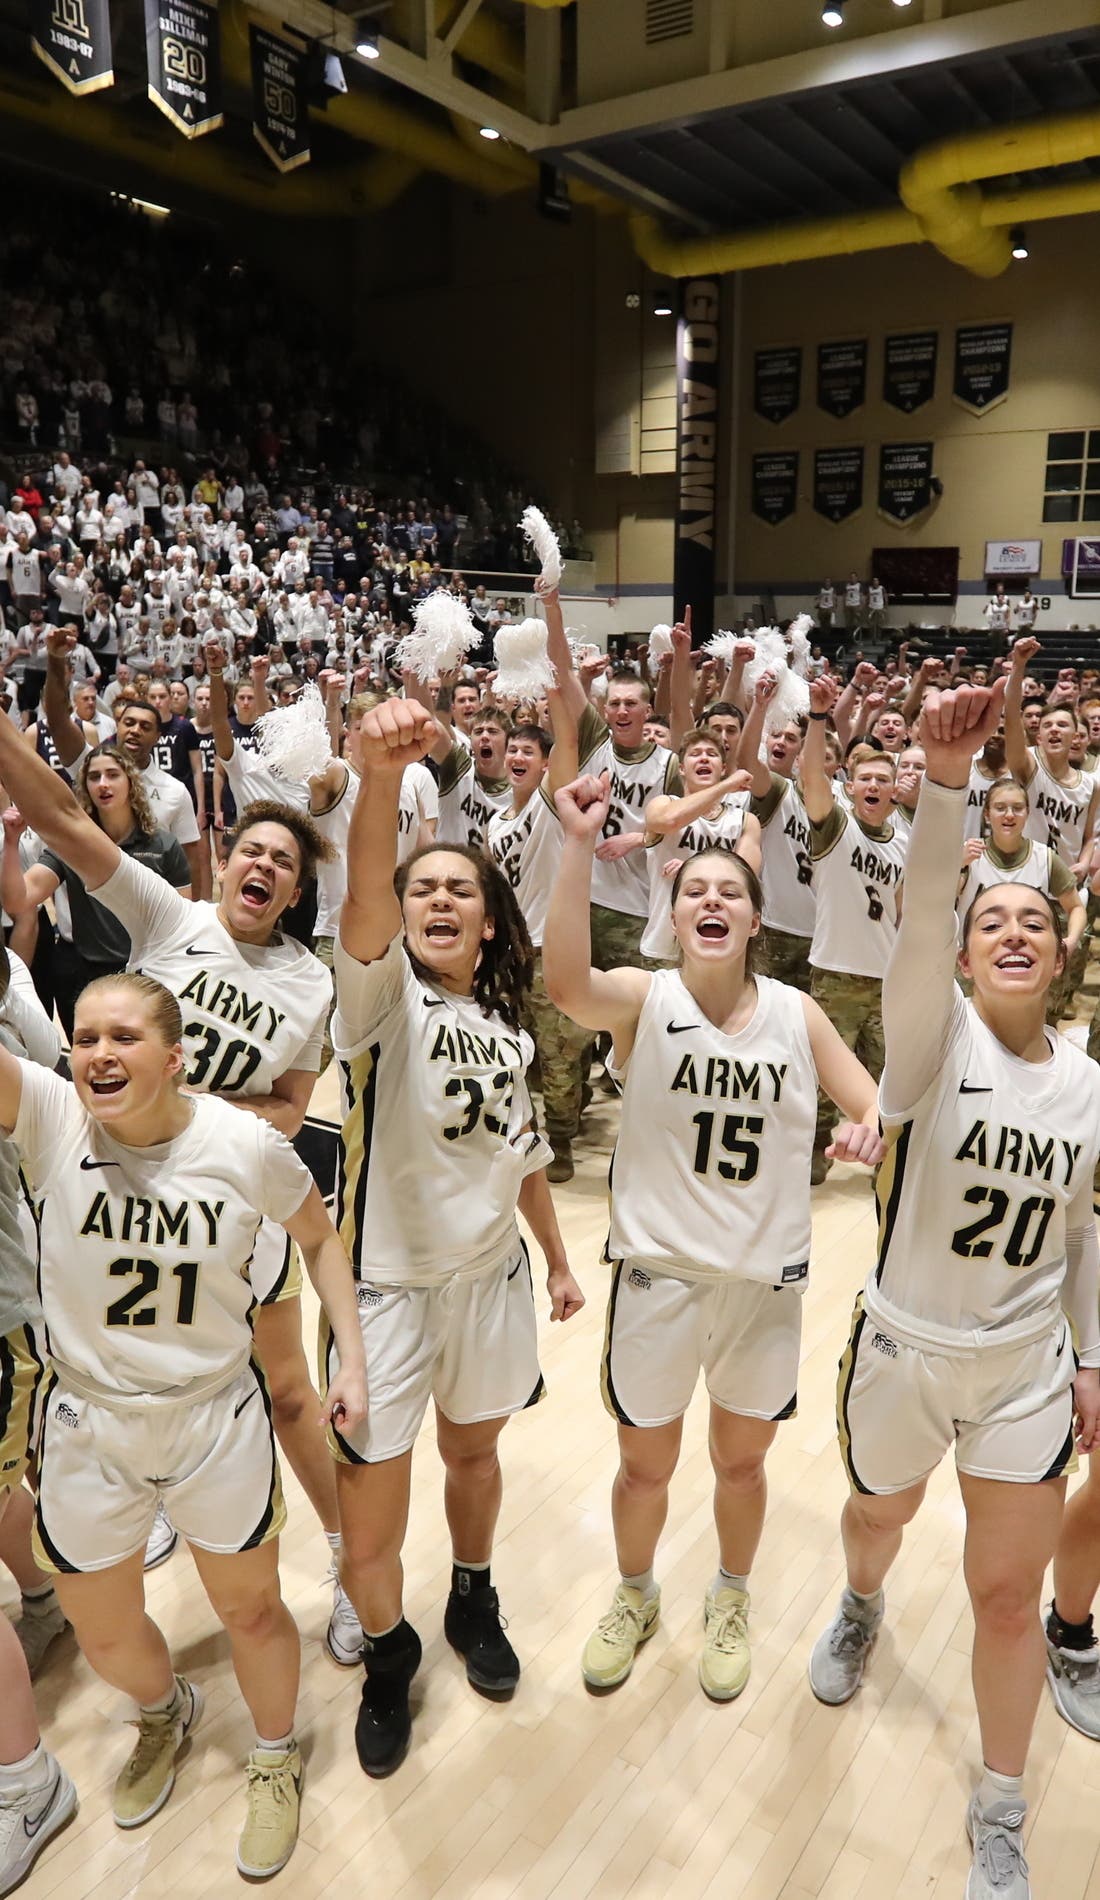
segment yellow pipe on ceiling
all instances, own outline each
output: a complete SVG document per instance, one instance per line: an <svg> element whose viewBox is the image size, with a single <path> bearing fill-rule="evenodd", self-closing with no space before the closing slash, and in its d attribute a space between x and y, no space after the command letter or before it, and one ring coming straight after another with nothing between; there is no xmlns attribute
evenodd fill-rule
<svg viewBox="0 0 1100 1900"><path fill-rule="evenodd" d="M981 215L985 225L1012 226L1028 222L1100 212L1100 179L1087 179L999 194L983 199Z"/></svg>
<svg viewBox="0 0 1100 1900"><path fill-rule="evenodd" d="M1006 269L1011 257L1011 241L1002 228L985 223L982 215L983 199L976 182L1025 171L1044 170L1100 156L1100 111L1060 116L961 135L941 141L915 154L901 169L898 188L901 201L919 220L926 237L942 254L980 277L994 277Z"/></svg>
<svg viewBox="0 0 1100 1900"><path fill-rule="evenodd" d="M647 214L633 213L629 221L635 248L642 259L656 274L679 278L717 274L904 245L920 241L921 231L915 216L900 208L797 223L765 229L681 240L669 236L657 220Z"/></svg>

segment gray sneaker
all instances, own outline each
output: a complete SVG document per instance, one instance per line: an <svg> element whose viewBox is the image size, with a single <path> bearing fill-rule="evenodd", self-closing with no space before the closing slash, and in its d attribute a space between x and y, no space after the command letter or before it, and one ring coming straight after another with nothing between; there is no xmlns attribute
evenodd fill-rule
<svg viewBox="0 0 1100 1900"><path fill-rule="evenodd" d="M981 1810L976 1792L967 1811L967 1831L973 1847L972 1864L965 1892L965 1900L1032 1900L1027 1862L1024 1856L1021 1831L1026 1810L1023 1802L1001 1801L986 1810Z"/></svg>
<svg viewBox="0 0 1100 1900"><path fill-rule="evenodd" d="M851 1699L860 1685L884 1615L884 1599L880 1596L877 1608L869 1608L858 1601L846 1587L834 1619L815 1644L809 1664L809 1677L812 1690L820 1701L833 1706L841 1705Z"/></svg>
<svg viewBox="0 0 1100 1900"><path fill-rule="evenodd" d="M1052 1644L1048 1635L1046 1639L1047 1653L1047 1678L1056 1707L1065 1721L1079 1732L1092 1739L1100 1740L1100 1647L1082 1651L1065 1649Z"/></svg>

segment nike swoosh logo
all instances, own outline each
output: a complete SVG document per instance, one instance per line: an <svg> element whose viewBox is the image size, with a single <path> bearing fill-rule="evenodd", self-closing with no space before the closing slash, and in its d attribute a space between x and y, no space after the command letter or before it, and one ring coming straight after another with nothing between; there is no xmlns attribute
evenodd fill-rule
<svg viewBox="0 0 1100 1900"><path fill-rule="evenodd" d="M204 946L186 946L184 953L187 956L204 956L210 954Z"/></svg>
<svg viewBox="0 0 1100 1900"><path fill-rule="evenodd" d="M1064 1333L1062 1339L1057 1349L1056 1354L1057 1357L1061 1357L1064 1351L1066 1340L1065 1334Z"/></svg>
<svg viewBox="0 0 1100 1900"><path fill-rule="evenodd" d="M666 1025L666 1032L670 1035L685 1033L699 1026L696 1024L687 1024L679 1025L671 1023Z"/></svg>
<svg viewBox="0 0 1100 1900"><path fill-rule="evenodd" d="M54 1803L57 1792L58 1785L56 1781L44 1806L36 1816L24 1815L24 1828L28 1839L33 1839L42 1826Z"/></svg>
<svg viewBox="0 0 1100 1900"><path fill-rule="evenodd" d="M989 1093L992 1092L992 1085L970 1085L965 1080L959 1084L959 1094Z"/></svg>
<svg viewBox="0 0 1100 1900"><path fill-rule="evenodd" d="M105 1168L109 1166L117 1166L121 1164L111 1160L97 1160L90 1156L84 1156L79 1164L82 1171L87 1171Z"/></svg>
<svg viewBox="0 0 1100 1900"><path fill-rule="evenodd" d="M239 1418L244 1408L255 1395L255 1388L234 1408L234 1419Z"/></svg>

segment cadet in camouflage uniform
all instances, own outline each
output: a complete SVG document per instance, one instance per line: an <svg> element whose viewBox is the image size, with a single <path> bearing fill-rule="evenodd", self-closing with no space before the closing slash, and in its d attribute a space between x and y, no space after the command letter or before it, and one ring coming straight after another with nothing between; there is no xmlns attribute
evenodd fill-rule
<svg viewBox="0 0 1100 1900"><path fill-rule="evenodd" d="M809 953L815 918L810 823L795 774L804 739L804 725L795 719L764 736L766 709L776 690L775 676L764 672L756 682L753 701L738 750L737 764L752 774L752 797L749 809L762 826L762 883L764 898L761 967L766 975L809 993L811 980Z"/></svg>
<svg viewBox="0 0 1100 1900"><path fill-rule="evenodd" d="M836 698L836 685L825 675L811 683L810 725L801 760L801 783L810 822L816 911L810 955L812 970L811 992L847 1043L877 1079L886 1060L880 1004L882 980L896 935L907 838L892 818L896 763L888 755L858 746L848 757L850 810L839 804L827 773L825 724ZM811 1180L823 1181L830 1165L823 1154L830 1139L835 1110L821 1096Z"/></svg>

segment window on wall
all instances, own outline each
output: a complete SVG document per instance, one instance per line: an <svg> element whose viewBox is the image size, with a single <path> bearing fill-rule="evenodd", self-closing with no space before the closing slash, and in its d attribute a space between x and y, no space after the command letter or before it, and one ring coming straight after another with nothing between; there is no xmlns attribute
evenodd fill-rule
<svg viewBox="0 0 1100 1900"><path fill-rule="evenodd" d="M1088 430L1055 431L1048 434L1044 489L1043 520L1053 522L1100 522L1100 428Z"/></svg>

